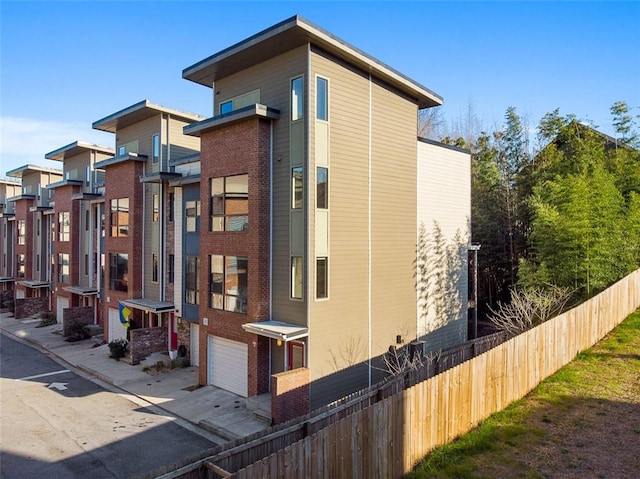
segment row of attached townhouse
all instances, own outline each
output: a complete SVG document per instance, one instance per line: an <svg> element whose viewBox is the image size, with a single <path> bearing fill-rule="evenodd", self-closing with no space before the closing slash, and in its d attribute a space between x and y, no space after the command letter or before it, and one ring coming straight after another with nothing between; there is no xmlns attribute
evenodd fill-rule
<svg viewBox="0 0 640 479"><path fill-rule="evenodd" d="M25 315L37 307L57 313L57 320L103 325L106 341L128 336L134 364L152 351L180 351L199 367L199 380L250 398L278 390L296 390L301 411L318 406L375 382L385 374L381 357L390 349L419 339L427 351L462 343L467 337L467 254L470 214L470 156L466 151L416 137L418 110L442 104L437 94L297 15L184 69L182 77L212 90L212 115L207 118L143 101L93 122L93 128L114 134L114 148L75 142L44 155L63 164L62 171L26 166L6 173L22 182L3 181L2 290L12 291L16 309Z"/></svg>

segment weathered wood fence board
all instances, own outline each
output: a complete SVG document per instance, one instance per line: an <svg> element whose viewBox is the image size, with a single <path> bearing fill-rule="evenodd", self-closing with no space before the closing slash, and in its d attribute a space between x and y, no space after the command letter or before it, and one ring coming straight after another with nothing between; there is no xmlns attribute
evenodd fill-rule
<svg viewBox="0 0 640 479"><path fill-rule="evenodd" d="M446 358L439 366L456 363L454 358L466 359L476 353L482 353L423 381L417 381L430 375L428 368L390 383L387 388L372 392L360 392L340 402L338 412L307 419L304 427L290 426L290 432L281 432L277 440L267 439L263 448L257 447L250 453L234 454L232 450L210 459L218 466L233 473L228 477L247 478L375 478L400 477L434 448L447 443L476 426L480 421L526 395L543 380L571 361L577 353L594 345L630 314L640 307L640 271L639 269L599 295L535 328L496 346L495 339L486 342L476 341L473 345L474 351L462 348ZM268 438L255 438L256 443Z"/></svg>

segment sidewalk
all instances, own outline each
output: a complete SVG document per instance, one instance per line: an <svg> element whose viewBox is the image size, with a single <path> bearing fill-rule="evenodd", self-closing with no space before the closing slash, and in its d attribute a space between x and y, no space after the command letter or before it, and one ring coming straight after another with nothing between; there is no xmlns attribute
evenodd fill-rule
<svg viewBox="0 0 640 479"><path fill-rule="evenodd" d="M266 422L255 417L252 411L247 409L245 398L212 386L197 388L198 380L198 367L177 368L156 373L152 375L145 372L143 364L133 366L121 361L117 361L109 357L110 352L107 344L95 346L103 341L101 336L76 342L67 342L61 333L62 325L56 324L36 329L40 319L27 319L17 320L8 313L0 313L0 330L8 335L21 339L50 353L88 376L94 377L165 411L213 434L208 434L209 439L220 444L232 439L246 436L268 427Z"/></svg>

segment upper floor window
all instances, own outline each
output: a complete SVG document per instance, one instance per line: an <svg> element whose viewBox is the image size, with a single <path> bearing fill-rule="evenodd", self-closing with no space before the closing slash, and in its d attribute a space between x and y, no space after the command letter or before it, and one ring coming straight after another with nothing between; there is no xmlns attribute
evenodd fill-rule
<svg viewBox="0 0 640 479"><path fill-rule="evenodd" d="M324 78L317 77L316 86L316 119L326 121L328 120L328 80Z"/></svg>
<svg viewBox="0 0 640 479"><path fill-rule="evenodd" d="M324 167L318 167L316 177L316 191L317 195L316 202L316 207L320 209L328 209L328 169Z"/></svg>
<svg viewBox="0 0 640 479"><path fill-rule="evenodd" d="M185 228L186 232L198 232L198 226L201 210L200 201L198 200L185 201Z"/></svg>
<svg viewBox="0 0 640 479"><path fill-rule="evenodd" d="M304 105L303 98L303 77L298 77L291 80L291 121L295 121L299 120L303 118Z"/></svg>
<svg viewBox="0 0 640 479"><path fill-rule="evenodd" d="M302 299L303 293L303 258L298 256L291 256L291 298L296 299Z"/></svg>
<svg viewBox="0 0 640 479"><path fill-rule="evenodd" d="M152 143L152 162L154 163L158 163L160 158L160 137L158 134L154 135L153 134Z"/></svg>
<svg viewBox="0 0 640 479"><path fill-rule="evenodd" d="M210 265L209 283L210 296L209 303L210 308L246 314L247 310L248 294L248 257L212 255L208 257Z"/></svg>
<svg viewBox="0 0 640 479"><path fill-rule="evenodd" d="M324 257L316 258L316 298L321 299L328 297L328 258Z"/></svg>
<svg viewBox="0 0 640 479"><path fill-rule="evenodd" d="M159 196L158 194L153 194L153 203L152 207L153 207L152 221L154 222L158 222L159 220L159 211L160 207Z"/></svg>
<svg viewBox="0 0 640 479"><path fill-rule="evenodd" d="M128 291L128 254L110 254L109 275L109 288L112 290L126 292Z"/></svg>
<svg viewBox="0 0 640 479"><path fill-rule="evenodd" d="M17 225L17 243L18 245L22 245L26 244L26 221L24 220L18 220Z"/></svg>
<svg viewBox="0 0 640 479"><path fill-rule="evenodd" d="M25 261L26 255L24 254L18 254L16 258L16 270L17 278L25 278Z"/></svg>
<svg viewBox="0 0 640 479"><path fill-rule="evenodd" d="M231 101L227 101L220 104L220 115L224 114L229 113L233 110L233 101L229 100Z"/></svg>
<svg viewBox="0 0 640 479"><path fill-rule="evenodd" d="M59 283L68 283L69 281L70 268L69 261L69 254L58 254L58 279L57 277Z"/></svg>
<svg viewBox="0 0 640 479"><path fill-rule="evenodd" d="M70 212L60 212L58 216L58 241L62 242L66 242L70 241Z"/></svg>
<svg viewBox="0 0 640 479"><path fill-rule="evenodd" d="M123 145L118 147L118 156L123 155L126 153L126 146Z"/></svg>
<svg viewBox="0 0 640 479"><path fill-rule="evenodd" d="M159 266L158 255L156 254L152 254L152 282L158 282L158 276Z"/></svg>
<svg viewBox="0 0 640 479"><path fill-rule="evenodd" d="M111 234L112 237L128 237L129 219L129 198L119 198L117 199L112 199L110 203L110 212Z"/></svg>
<svg viewBox="0 0 640 479"><path fill-rule="evenodd" d="M248 229L248 174L211 179L211 231L244 231Z"/></svg>
<svg viewBox="0 0 640 479"><path fill-rule="evenodd" d="M199 304L199 286L198 275L199 258L196 256L185 256L185 302L189 304Z"/></svg>
<svg viewBox="0 0 640 479"><path fill-rule="evenodd" d="M303 167L292 167L291 188L291 209L299 209L303 207Z"/></svg>

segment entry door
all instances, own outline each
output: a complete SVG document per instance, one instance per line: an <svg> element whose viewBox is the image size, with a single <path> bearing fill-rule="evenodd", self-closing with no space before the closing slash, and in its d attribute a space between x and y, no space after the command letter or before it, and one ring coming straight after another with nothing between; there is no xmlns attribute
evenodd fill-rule
<svg viewBox="0 0 640 479"><path fill-rule="evenodd" d="M190 327L190 364L193 366L199 366L199 325L191 322Z"/></svg>
<svg viewBox="0 0 640 479"><path fill-rule="evenodd" d="M56 299L57 306L56 315L57 323L61 324L63 323L63 319L64 309L70 308L69 307L69 299L65 297L58 296Z"/></svg>
<svg viewBox="0 0 640 479"><path fill-rule="evenodd" d="M120 317L118 309L109 308L109 316L108 341L110 342L116 339L126 339L126 329L120 321Z"/></svg>

